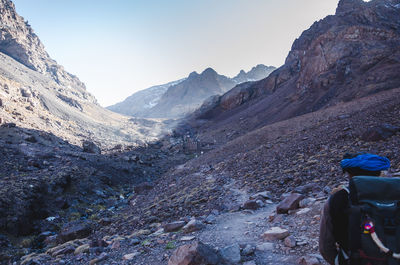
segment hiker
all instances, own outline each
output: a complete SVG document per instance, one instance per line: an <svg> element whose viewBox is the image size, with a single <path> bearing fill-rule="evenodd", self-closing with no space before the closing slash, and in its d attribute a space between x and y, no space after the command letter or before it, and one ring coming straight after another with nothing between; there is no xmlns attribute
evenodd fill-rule
<svg viewBox="0 0 400 265"><path fill-rule="evenodd" d="M345 260L349 260L349 231L349 217L350 212L349 189L346 187L342 187L341 189L330 196L323 209L320 226L319 249L321 254L328 263L332 265L341 264L352 264L347 261L347 263L343 262ZM382 170L387 170L390 166L390 162L386 157L370 154L362 154L346 154L341 162L341 166L344 172L347 173L350 181L356 176L373 176L373 180L380 176ZM376 263L367 263L371 265ZM355 232L360 234L359 231L355 231Z"/></svg>

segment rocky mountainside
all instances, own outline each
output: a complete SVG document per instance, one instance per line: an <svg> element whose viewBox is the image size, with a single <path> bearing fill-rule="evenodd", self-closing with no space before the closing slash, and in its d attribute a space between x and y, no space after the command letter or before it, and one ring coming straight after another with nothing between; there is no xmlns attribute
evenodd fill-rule
<svg viewBox="0 0 400 265"><path fill-rule="evenodd" d="M97 104L95 98L85 90L85 86L78 78L67 72L50 57L45 50L43 45L28 23L16 13L14 4L8 0L0 0L0 7L0 105L0 123L14 123L18 126L50 132L77 145L81 145L82 139L92 139L105 148L110 148L117 144L124 143L128 145L154 139L163 132L164 124L157 121L147 122L133 121L128 118L104 109Z"/></svg>
<svg viewBox="0 0 400 265"><path fill-rule="evenodd" d="M400 176L400 107L399 60L399 19L400 0L340 0L336 14L316 23L295 42L285 64L261 81L241 83L223 96L212 97L185 123L171 134L153 143L137 147L116 146L105 155L92 143L88 142L81 148L47 131L52 129L65 130L65 124L71 124L71 131L82 130L82 138L94 127L79 127L74 124L85 124L75 118L92 116L100 110L75 98L67 100L52 90L58 84L42 74L23 66L7 55L1 54L1 97L5 103L0 110L7 122L0 127L0 191L0 264L162 264L177 265L195 257L203 263L261 265L325 264L318 254L318 228L322 206L332 191L346 181L339 164L345 153L368 152L386 156L391 160L391 168L381 174L388 176ZM120 124L113 120L106 126L102 123L103 141L115 141L110 136L115 128L116 139L131 132L126 129L116 130ZM186 91L182 83L190 80L213 80L219 77L210 68L205 75L193 73L190 78L172 87L178 92ZM126 127L145 121L151 125L154 121L130 118ZM42 130L28 129L40 121ZM103 110L101 117L109 121L109 112ZM26 84L36 84L27 90Z"/></svg>
<svg viewBox="0 0 400 265"><path fill-rule="evenodd" d="M192 112L202 104L204 100L211 96L225 93L235 85L235 82L225 76L219 74L211 68L208 68L200 74L193 72L183 81L173 86L169 87L167 91L163 95L156 106L142 113L142 117L163 118L180 118L187 114Z"/></svg>
<svg viewBox="0 0 400 265"><path fill-rule="evenodd" d="M234 81L238 84L251 81L257 81L265 78L271 74L275 69L276 71L276 67L270 66L266 66L262 64L259 64L251 69L250 71L246 72L243 70L240 71L239 74L232 78L233 82Z"/></svg>
<svg viewBox="0 0 400 265"><path fill-rule="evenodd" d="M157 105L163 95L168 89L168 88L177 84L185 80L184 78L179 80L170 82L166 84L151 87L137 92L133 94L127 98L123 101L106 108L114 112L126 115L140 117L142 116L141 113Z"/></svg>
<svg viewBox="0 0 400 265"><path fill-rule="evenodd" d="M34 32L30 25L20 16L16 12L14 4L9 0L0 0L0 52L4 53L30 69L34 70L47 76L54 80L58 84L64 88L63 92L68 96L73 95L79 97L79 98L96 104L96 101L94 97L86 91L85 86L77 77L65 71L63 67L57 64L57 62L50 58L39 38Z"/></svg>
<svg viewBox="0 0 400 265"><path fill-rule="evenodd" d="M227 131L238 136L261 126L307 113L383 91L395 88L400 86L400 76L399 71L400 59L400 10L399 1L377 0L366 2L359 0L341 0L335 14L315 23L295 41L284 65L275 71L265 79L251 84L240 85L215 100L200 112L191 124L195 127L201 125L201 131L210 136L209 141L213 141L213 136L224 135L223 131Z"/></svg>
<svg viewBox="0 0 400 265"><path fill-rule="evenodd" d="M147 143L159 138L169 125L156 120L134 119L114 113L99 106L94 97L87 92L84 85L75 77L64 70L49 57L40 41L31 28L15 11L14 3L7 0L0 0L0 9L0 164L0 264L7 264L10 257L14 260L18 257L27 253L24 249L28 244L31 252L41 248L42 240L32 240L43 236L39 236L43 231L47 235L60 230L62 225L83 217L87 220L92 212L90 204L97 209L105 209L101 198L113 194L121 199L120 188L157 177L170 166L169 159L186 160L185 155L172 157L167 156L167 150L161 151L159 146ZM116 209L118 205L110 201L109 208ZM96 214L92 218L97 219Z"/></svg>
<svg viewBox="0 0 400 265"><path fill-rule="evenodd" d="M154 118L179 118L190 113L202 104L204 100L212 96L219 95L225 92L237 84L245 82L261 80L267 76L277 68L260 64L252 68L248 73L241 69L239 74L233 78L229 78L219 75L211 68L207 69L199 75L195 72L191 73L187 78L161 85L152 87L138 92L132 95L122 102L106 108L112 111L130 116ZM177 101L172 98L178 99Z"/></svg>

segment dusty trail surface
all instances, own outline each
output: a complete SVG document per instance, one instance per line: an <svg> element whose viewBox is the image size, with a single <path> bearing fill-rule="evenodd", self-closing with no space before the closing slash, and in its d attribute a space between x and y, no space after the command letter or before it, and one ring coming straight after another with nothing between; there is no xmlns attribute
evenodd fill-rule
<svg viewBox="0 0 400 265"><path fill-rule="evenodd" d="M223 214L218 217L215 224L209 226L198 235L200 241L221 248L231 245L236 243L240 245L249 245L256 246L265 243L260 237L260 236L270 225L267 218L273 213L276 205L272 204L254 212L249 210ZM297 264L298 257L294 255L285 255L274 253L274 250L264 251L256 250L254 256L246 259L250 260L254 260L258 265L277 264L288 265Z"/></svg>

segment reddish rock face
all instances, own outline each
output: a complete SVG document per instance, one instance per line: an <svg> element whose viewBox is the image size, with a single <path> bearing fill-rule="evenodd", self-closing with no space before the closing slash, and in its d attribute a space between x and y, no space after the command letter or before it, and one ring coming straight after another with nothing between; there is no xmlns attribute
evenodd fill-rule
<svg viewBox="0 0 400 265"><path fill-rule="evenodd" d="M213 122L218 121L228 132L230 129L240 131L238 135L261 126L311 112L343 102L349 101L385 90L400 87L400 18L400 0L375 0L367 3L361 0L341 0L339 4L335 15L327 17L315 23L298 38L294 42L284 65L275 71L267 78L254 83L240 85L234 88L221 97L218 105L208 109L203 109L203 114L199 115L204 125L204 117Z"/></svg>
<svg viewBox="0 0 400 265"><path fill-rule="evenodd" d="M299 202L304 198L303 195L295 193L292 193L281 202L277 207L277 213L280 214L286 213L290 210L293 210L299 208Z"/></svg>
<svg viewBox="0 0 400 265"><path fill-rule="evenodd" d="M176 250L174 252L168 262L168 265L191 265L214 264L219 264L220 258L218 254L210 247L200 242L194 242L196 243L189 244L182 246Z"/></svg>

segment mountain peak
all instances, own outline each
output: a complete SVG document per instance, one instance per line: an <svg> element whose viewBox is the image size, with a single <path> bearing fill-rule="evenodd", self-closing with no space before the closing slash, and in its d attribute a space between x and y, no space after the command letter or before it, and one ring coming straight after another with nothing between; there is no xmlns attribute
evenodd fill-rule
<svg viewBox="0 0 400 265"><path fill-rule="evenodd" d="M260 80L266 77L277 68L271 66L267 66L263 64L259 64L255 66L248 72L242 70L232 79L237 83L241 83L249 81L255 81Z"/></svg>
<svg viewBox="0 0 400 265"><path fill-rule="evenodd" d="M201 74L202 75L218 75L218 73L213 69L209 67L210 68L205 69Z"/></svg>
<svg viewBox="0 0 400 265"><path fill-rule="evenodd" d="M188 77L189 78L193 78L198 76L199 74L195 71L194 71L190 73Z"/></svg>
<svg viewBox="0 0 400 265"><path fill-rule="evenodd" d="M362 0L340 0L338 4L338 6L336 10L336 14L338 14L350 12L356 7L359 6L365 2Z"/></svg>

